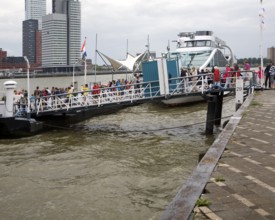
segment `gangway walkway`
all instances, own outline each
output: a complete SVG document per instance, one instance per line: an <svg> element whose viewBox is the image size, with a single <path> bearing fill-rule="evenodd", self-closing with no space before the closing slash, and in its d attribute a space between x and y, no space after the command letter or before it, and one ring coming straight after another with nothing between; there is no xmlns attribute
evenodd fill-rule
<svg viewBox="0 0 275 220"><path fill-rule="evenodd" d="M212 74L203 74L201 75L185 77L171 78L169 80L169 85L168 92L161 93L159 81L142 82L138 83L109 87L105 87L87 91L80 91L69 93L57 94L46 96L42 96L38 98L32 98L30 102L30 113L32 117L40 117L48 115L58 114L62 113L63 114L77 112L86 109L104 108L109 106L118 105L124 106L154 101L158 101L170 99L177 97L198 96L204 97L213 87L212 82ZM14 109L16 117L23 117L27 111L27 100L16 104ZM224 91L231 91L235 90L235 78L232 78L228 88L217 87Z"/></svg>

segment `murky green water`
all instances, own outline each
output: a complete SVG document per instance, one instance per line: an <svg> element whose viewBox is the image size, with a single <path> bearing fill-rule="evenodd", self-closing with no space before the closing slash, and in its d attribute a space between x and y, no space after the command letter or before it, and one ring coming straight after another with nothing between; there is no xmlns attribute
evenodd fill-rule
<svg viewBox="0 0 275 220"><path fill-rule="evenodd" d="M198 161L198 155L209 147L214 138L204 135L206 108L206 104L197 104L190 106L170 108L156 104L145 104L124 109L115 114L96 117L71 126L53 130L33 137L11 140L0 140L0 207L1 219L94 219L98 220L125 219L158 219L165 208L175 195L177 191L196 165ZM225 111L224 116L232 114L232 103L225 104Z"/></svg>

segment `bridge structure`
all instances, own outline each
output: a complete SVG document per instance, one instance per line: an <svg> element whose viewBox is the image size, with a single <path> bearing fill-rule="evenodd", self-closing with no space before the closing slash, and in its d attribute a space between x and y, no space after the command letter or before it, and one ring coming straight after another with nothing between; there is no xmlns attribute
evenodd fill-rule
<svg viewBox="0 0 275 220"><path fill-rule="evenodd" d="M87 91L75 91L71 88L62 93L48 94L41 94L37 97L21 97L18 101L14 101L13 91L16 86L16 82L12 81L5 82L6 94L6 101L0 101L0 125L3 129L0 132L0 137L9 136L14 136L17 132L20 137L22 132L28 135L43 129L44 125L50 125L58 123L69 124L81 121L97 115L112 113L118 110L126 107L149 102L162 102L169 105L177 105L187 103L207 100L208 103L206 132L213 133L213 120L217 126L221 119L223 97L225 93L231 93L236 94L239 106L243 101L243 93L247 90L252 90L255 86L255 78L253 74L245 79L237 76L229 78L226 88L224 84L213 84L213 74L211 73L188 76L181 76L179 63L173 60L157 59L159 60L149 61L142 64L142 77L129 83L108 87L103 85L98 88ZM47 123L39 123L42 121L47 121ZM237 94L240 94L239 98Z"/></svg>
<svg viewBox="0 0 275 220"><path fill-rule="evenodd" d="M15 117L25 117L38 119L44 117L66 115L82 115L88 112L90 116L101 114L127 106L149 102L160 101L169 105L176 105L185 103L205 100L207 94L215 92L222 93L252 88L254 79L253 74L245 80L241 80L241 77L236 76L229 79L226 84L226 89L224 84L217 85L213 84L213 73L208 73L182 77L180 71L180 63L176 60L168 60L164 58L151 61L143 62L142 67L142 79L134 80L130 83L128 82L124 85L120 84L116 86L112 85L111 87L102 86L96 89L87 91L75 91L71 92L72 88L62 94L54 94L43 96L29 98L29 100L22 100L15 104L14 112Z"/></svg>
<svg viewBox="0 0 275 220"><path fill-rule="evenodd" d="M61 115L70 115L90 111L92 116L94 111L98 115L98 113L103 113L107 110L121 108L127 106L149 102L164 102L169 104L170 100L173 105L182 104L188 102L202 101L206 99L206 94L216 91L229 93L235 91L235 80L233 77L228 88L224 88L222 86L215 86L211 83L212 74L204 74L193 77L195 76L170 78L168 86L163 92L159 81L149 81L131 84L116 86L99 88L95 90L83 91L74 91L74 92L37 97L33 97L30 99L29 112L27 108L28 104L28 100L21 99L14 105L14 113L15 117L27 117L28 113L30 117L38 119L46 116Z"/></svg>

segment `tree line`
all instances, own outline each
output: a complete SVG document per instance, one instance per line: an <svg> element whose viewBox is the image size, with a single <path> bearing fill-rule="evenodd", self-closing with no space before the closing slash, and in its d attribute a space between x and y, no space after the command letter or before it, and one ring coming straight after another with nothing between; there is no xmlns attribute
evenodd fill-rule
<svg viewBox="0 0 275 220"><path fill-rule="evenodd" d="M242 58L238 59L238 64L243 64L246 59L250 64L252 67L256 67L260 65L261 65L261 58L257 58L253 57L255 58ZM263 66L267 66L271 61L270 59L264 58L263 59Z"/></svg>

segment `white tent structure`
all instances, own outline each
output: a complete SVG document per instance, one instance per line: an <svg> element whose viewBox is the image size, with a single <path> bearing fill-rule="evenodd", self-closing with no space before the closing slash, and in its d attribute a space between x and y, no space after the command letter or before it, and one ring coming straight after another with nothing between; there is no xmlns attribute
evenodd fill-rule
<svg viewBox="0 0 275 220"><path fill-rule="evenodd" d="M134 72L138 69L142 61L147 60L148 58L148 51L143 52L145 53L139 54L139 55L135 57L132 55L128 53L127 52L127 56L126 60L117 60L110 57L98 51L99 55L105 57L110 63L114 70L117 70L125 68L129 71Z"/></svg>

